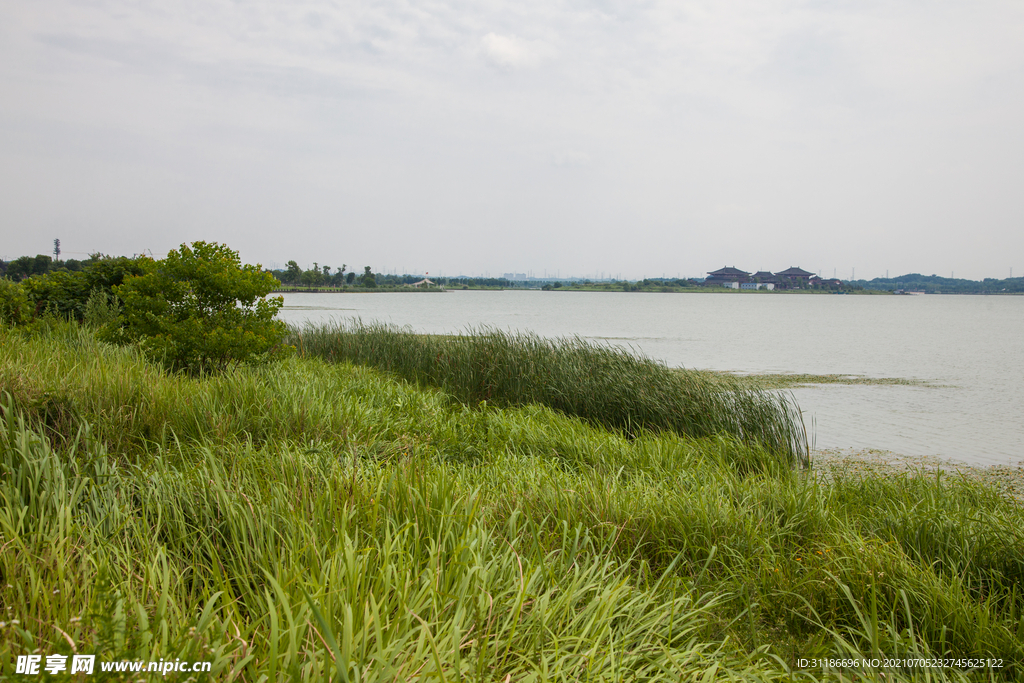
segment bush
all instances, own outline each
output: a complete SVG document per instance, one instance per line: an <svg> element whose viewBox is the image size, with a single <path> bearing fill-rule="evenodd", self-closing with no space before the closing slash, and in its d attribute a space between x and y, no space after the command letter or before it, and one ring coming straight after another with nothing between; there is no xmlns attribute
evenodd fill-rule
<svg viewBox="0 0 1024 683"><path fill-rule="evenodd" d="M64 318L81 319L82 309L90 294L90 289L84 272L55 271L44 275L30 277L20 282L31 302L36 316L48 313Z"/></svg>
<svg viewBox="0 0 1024 683"><path fill-rule="evenodd" d="M242 265L237 253L226 246L199 241L170 252L165 260L156 262L153 272L130 278L113 289L122 302L123 311L116 323L104 326L104 338L139 343L147 355L174 370L200 371L222 368L231 363L261 361L285 354L292 348L281 343L287 330L284 323L274 319L284 298L264 298L280 283L258 265Z"/></svg>
<svg viewBox="0 0 1024 683"><path fill-rule="evenodd" d="M83 270L73 271L59 270L27 278L22 283L37 315L47 313L82 321L85 317L89 300L97 291L112 295L114 287L123 283L126 278L147 274L155 268L155 260L145 256L134 258L97 256Z"/></svg>
<svg viewBox="0 0 1024 683"><path fill-rule="evenodd" d="M0 278L0 323L18 325L30 322L32 318L32 307L28 296L23 287L19 284L5 278Z"/></svg>

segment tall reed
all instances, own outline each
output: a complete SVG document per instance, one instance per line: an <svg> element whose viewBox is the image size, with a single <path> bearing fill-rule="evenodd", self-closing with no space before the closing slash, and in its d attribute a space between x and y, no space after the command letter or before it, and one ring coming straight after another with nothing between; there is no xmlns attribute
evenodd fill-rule
<svg viewBox="0 0 1024 683"><path fill-rule="evenodd" d="M672 370L653 360L618 349L594 345L579 338L548 340L529 333L512 333L488 329L452 336L423 336L382 323L334 323L293 330L292 341L303 354L335 361L344 360L392 372L405 379L439 387L468 405L489 402L503 407L537 403L602 426L634 435L643 430L669 431L697 438L723 433L785 453L796 464L807 464L806 434L797 406L782 394L746 389L728 380L709 381L706 374Z"/></svg>
<svg viewBox="0 0 1024 683"><path fill-rule="evenodd" d="M561 680L882 680L877 671L799 670L798 658L873 653L1002 658L1004 669L887 671L884 680L1018 680L1024 658L1024 508L981 486L939 475L887 478L840 476L827 482L792 468L774 451L722 434L700 439L653 431L628 438L543 406L468 408L440 390L417 387L372 369L308 358L199 378L167 374L130 349L105 346L81 328L56 326L27 335L0 328L0 394L5 393L0 438L0 663L26 652L98 652L108 657L210 659L218 680Z"/></svg>

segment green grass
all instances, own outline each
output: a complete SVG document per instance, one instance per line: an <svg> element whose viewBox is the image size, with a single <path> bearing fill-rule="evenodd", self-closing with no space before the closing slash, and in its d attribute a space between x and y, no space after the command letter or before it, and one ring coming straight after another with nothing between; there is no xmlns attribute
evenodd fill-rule
<svg viewBox="0 0 1024 683"><path fill-rule="evenodd" d="M212 660L212 680L507 681L912 680L914 672L798 670L798 657L883 653L1003 658L1010 668L992 672L997 680L1019 679L1024 658L1024 511L980 484L937 477L838 477L828 482L793 468L786 455L725 433L696 439L665 431L639 431L629 437L538 404L514 407L470 406L444 391L414 385L373 369L307 357L205 377L170 376L132 350L98 344L86 329L56 325L27 334L0 328L0 606L0 663L27 652L99 653L105 658ZM989 671L917 670L918 680L989 680Z"/></svg>
<svg viewBox="0 0 1024 683"><path fill-rule="evenodd" d="M669 369L661 363L614 348L596 346L578 338L547 340L528 333L510 333L488 329L464 335L420 335L384 324L335 323L295 330L291 340L303 355L367 365L393 373L405 379L440 388L468 406L484 402L504 407L540 404L607 428L633 434L646 430L662 430L696 438L728 433L747 443L761 444L788 457L795 464L807 462L806 434L797 407L782 394L749 389L720 375L711 381L705 373Z"/></svg>

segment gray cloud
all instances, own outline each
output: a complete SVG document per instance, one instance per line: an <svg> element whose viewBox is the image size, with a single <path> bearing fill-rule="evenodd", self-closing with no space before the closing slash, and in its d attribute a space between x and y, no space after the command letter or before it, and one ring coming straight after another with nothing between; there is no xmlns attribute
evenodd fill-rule
<svg viewBox="0 0 1024 683"><path fill-rule="evenodd" d="M697 274L725 263L764 268L857 269L858 276L916 270L972 276L1001 275L1022 247L1024 140L1018 122L1024 114L1024 8L1018 3L805 3L788 0L677 3L343 2L74 2L8 3L0 11L0 199L4 256L45 251L56 236L72 251L159 252L188 239L225 239L252 260L332 260L396 267L415 261L432 272L555 270Z"/></svg>

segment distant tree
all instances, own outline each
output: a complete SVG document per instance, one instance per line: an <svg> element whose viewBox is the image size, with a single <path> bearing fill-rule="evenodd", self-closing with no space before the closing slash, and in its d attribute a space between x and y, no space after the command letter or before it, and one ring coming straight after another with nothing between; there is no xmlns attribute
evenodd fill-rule
<svg viewBox="0 0 1024 683"><path fill-rule="evenodd" d="M47 255L37 255L35 258L26 256L20 257L9 263L6 273L8 277L16 281L19 281L35 275L43 275L48 272L52 263L52 258Z"/></svg>
<svg viewBox="0 0 1024 683"><path fill-rule="evenodd" d="M349 272L346 277L345 280L347 285L352 285L355 279L356 275L354 271L353 272Z"/></svg>
<svg viewBox="0 0 1024 683"><path fill-rule="evenodd" d="M375 288L377 286L375 277L370 266L364 266L364 273L361 277L361 283L363 287L371 288Z"/></svg>
<svg viewBox="0 0 1024 683"><path fill-rule="evenodd" d="M303 272L294 259L287 262L285 271L282 278L285 282L292 283L298 283Z"/></svg>
<svg viewBox="0 0 1024 683"><path fill-rule="evenodd" d="M301 283L308 287L316 286L322 284L323 278L323 274L314 263L314 268L309 270L304 271L301 275Z"/></svg>

